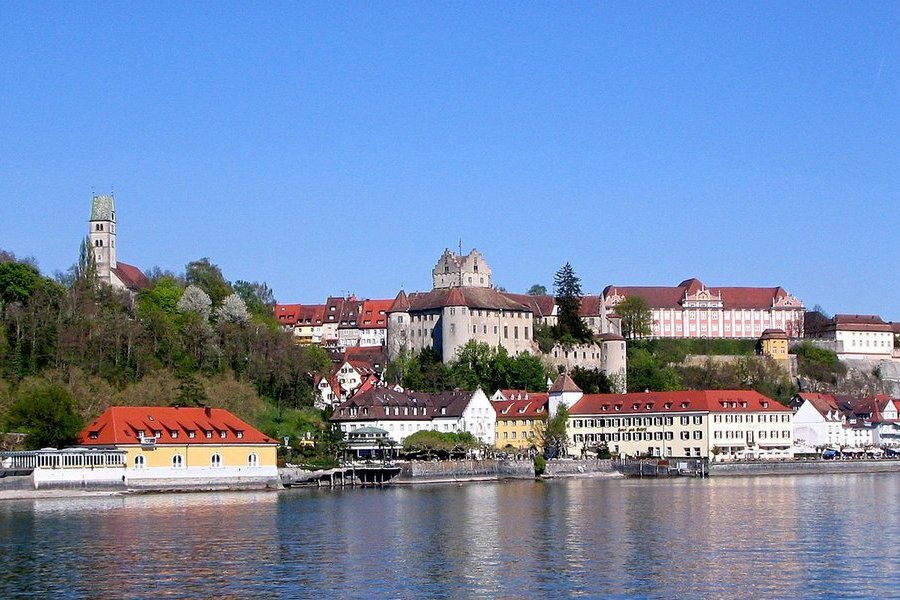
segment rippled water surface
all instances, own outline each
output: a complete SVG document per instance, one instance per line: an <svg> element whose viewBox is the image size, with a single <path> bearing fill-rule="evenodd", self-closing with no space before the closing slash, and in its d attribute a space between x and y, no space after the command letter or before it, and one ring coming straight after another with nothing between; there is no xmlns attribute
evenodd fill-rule
<svg viewBox="0 0 900 600"><path fill-rule="evenodd" d="M851 475L693 480L578 480L331 490L304 489L279 492L165 495L0 502L0 597L64 597L117 598L171 597L208 598L382 597L387 598L553 597L866 598L900 597L900 474Z"/></svg>

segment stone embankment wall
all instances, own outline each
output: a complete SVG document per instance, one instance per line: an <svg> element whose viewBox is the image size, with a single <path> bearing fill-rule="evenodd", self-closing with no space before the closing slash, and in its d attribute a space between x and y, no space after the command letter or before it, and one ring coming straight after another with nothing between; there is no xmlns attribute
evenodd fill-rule
<svg viewBox="0 0 900 600"><path fill-rule="evenodd" d="M564 477L621 477L622 475L614 469L612 460L605 459L569 460L555 460L547 460L547 462L543 477L547 478Z"/></svg>
<svg viewBox="0 0 900 600"><path fill-rule="evenodd" d="M12 471L0 470L0 492L10 490L31 490L35 489L34 481L30 472L22 471Z"/></svg>
<svg viewBox="0 0 900 600"><path fill-rule="evenodd" d="M430 481L436 481L493 480L511 478L534 478L534 470L532 460L461 460L459 461L416 461L400 464L401 472L390 483L414 483Z"/></svg>
<svg viewBox="0 0 900 600"><path fill-rule="evenodd" d="M769 462L738 462L734 463L714 462L709 464L709 473L710 477L733 476L789 475L810 474L840 474L861 473L900 472L900 460L818 460L804 461Z"/></svg>
<svg viewBox="0 0 900 600"><path fill-rule="evenodd" d="M136 480L128 480L127 487L129 491L214 491L247 490L280 489L282 484L278 478L261 476L257 477L248 476L240 478L222 478L204 477L171 479L163 478L147 478Z"/></svg>

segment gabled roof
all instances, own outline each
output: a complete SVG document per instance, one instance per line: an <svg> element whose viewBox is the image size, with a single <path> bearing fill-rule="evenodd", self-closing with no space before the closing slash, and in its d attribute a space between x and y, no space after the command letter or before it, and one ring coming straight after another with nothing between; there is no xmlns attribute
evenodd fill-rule
<svg viewBox="0 0 900 600"><path fill-rule="evenodd" d="M621 394L590 394L582 396L569 410L569 415L601 415L692 412L746 413L753 412L766 412L789 413L792 409L755 391L749 390L693 390L673 392L644 392Z"/></svg>
<svg viewBox="0 0 900 600"><path fill-rule="evenodd" d="M582 391L568 375L564 373L558 376L549 390L549 393L580 392Z"/></svg>
<svg viewBox="0 0 900 600"><path fill-rule="evenodd" d="M110 270L114 273L127 289L134 291L138 291L149 286L150 282L140 269L135 266L117 260L117 267Z"/></svg>
<svg viewBox="0 0 900 600"><path fill-rule="evenodd" d="M358 324L360 329L387 329L387 314L391 307L394 301L387 299L385 300L364 300L359 315Z"/></svg>
<svg viewBox="0 0 900 600"><path fill-rule="evenodd" d="M227 410L218 408L180 407L144 407L118 406L109 408L81 431L76 444L86 446L130 445L140 444L140 431L146 437L156 437L156 445L173 444L277 444L276 440L268 437ZM192 431L196 434L193 439L188 435ZM212 433L211 437L206 437L207 430Z"/></svg>

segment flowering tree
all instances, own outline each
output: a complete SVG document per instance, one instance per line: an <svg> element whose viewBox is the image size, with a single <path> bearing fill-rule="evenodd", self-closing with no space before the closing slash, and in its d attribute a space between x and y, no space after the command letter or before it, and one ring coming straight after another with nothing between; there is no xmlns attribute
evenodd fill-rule
<svg viewBox="0 0 900 600"><path fill-rule="evenodd" d="M210 297L201 289L194 285L189 285L184 291L177 305L177 310L183 313L194 312L202 316L206 321L210 316L212 303Z"/></svg>
<svg viewBox="0 0 900 600"><path fill-rule="evenodd" d="M232 294L224 298L221 306L216 311L216 315L219 321L233 323L242 325L250 322L250 314L244 301L238 294Z"/></svg>

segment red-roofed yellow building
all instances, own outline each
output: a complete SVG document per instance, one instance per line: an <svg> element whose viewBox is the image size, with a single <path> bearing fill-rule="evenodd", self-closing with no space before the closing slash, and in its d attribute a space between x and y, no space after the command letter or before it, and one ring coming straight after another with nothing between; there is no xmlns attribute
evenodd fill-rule
<svg viewBox="0 0 900 600"><path fill-rule="evenodd" d="M121 406L109 408L80 433L77 442L78 446L112 448L126 451L125 482L128 488L155 488L202 489L279 487L276 457L278 443L226 410L214 408L176 407L139 407Z"/></svg>
<svg viewBox="0 0 900 600"><path fill-rule="evenodd" d="M510 446L520 450L524 450L534 447L539 443L536 437L536 424L546 422L547 414L548 394L531 392L520 390L498 390L492 398L492 405L496 413L496 447L503 448Z"/></svg>

